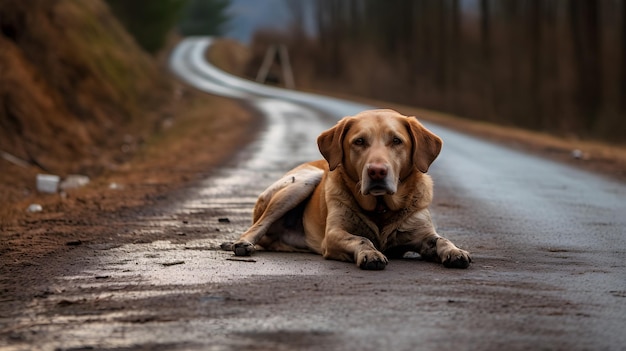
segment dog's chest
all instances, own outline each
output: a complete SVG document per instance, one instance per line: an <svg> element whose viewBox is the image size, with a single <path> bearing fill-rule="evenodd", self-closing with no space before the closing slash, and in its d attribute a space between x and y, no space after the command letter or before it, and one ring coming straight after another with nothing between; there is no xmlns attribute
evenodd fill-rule
<svg viewBox="0 0 626 351"><path fill-rule="evenodd" d="M390 239L396 235L398 230L398 223L402 223L403 211L397 212L391 212L387 211L383 213L363 213L357 214L357 219L351 222L353 227L348 230L352 234L364 237L370 240L378 250L385 250L390 242Z"/></svg>

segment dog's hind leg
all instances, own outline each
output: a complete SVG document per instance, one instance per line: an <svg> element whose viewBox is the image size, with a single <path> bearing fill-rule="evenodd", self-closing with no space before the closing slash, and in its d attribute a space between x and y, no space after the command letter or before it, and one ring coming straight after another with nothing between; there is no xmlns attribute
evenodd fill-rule
<svg viewBox="0 0 626 351"><path fill-rule="evenodd" d="M276 221L280 219L291 210L295 208L312 194L316 187L320 182L324 172L323 170L308 164L304 164L292 170L265 190L259 197L255 206L253 219L254 223L236 242L230 245L230 249L238 256L246 256L254 253L254 247ZM223 244L221 248L228 249L229 244Z"/></svg>

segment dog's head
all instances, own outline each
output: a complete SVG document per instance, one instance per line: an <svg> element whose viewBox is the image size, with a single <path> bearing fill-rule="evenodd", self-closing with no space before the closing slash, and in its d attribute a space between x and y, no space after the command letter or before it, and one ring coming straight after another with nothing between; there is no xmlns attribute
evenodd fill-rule
<svg viewBox="0 0 626 351"><path fill-rule="evenodd" d="M398 183L416 171L425 173L438 155L442 146L442 140L419 123L415 117L408 117L391 110L371 110L362 112L354 116L346 117L341 120L332 128L322 133L318 138L318 145L321 153L328 162L331 171L342 165L347 175L360 185L360 194L378 196L395 194L398 188Z"/></svg>

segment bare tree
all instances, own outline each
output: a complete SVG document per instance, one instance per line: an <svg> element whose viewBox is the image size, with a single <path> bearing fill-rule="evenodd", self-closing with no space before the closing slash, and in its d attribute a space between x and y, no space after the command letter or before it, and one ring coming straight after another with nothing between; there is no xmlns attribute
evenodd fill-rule
<svg viewBox="0 0 626 351"><path fill-rule="evenodd" d="M579 101L581 110L583 113L582 119L585 123L585 127L589 129L594 127L597 113L602 102L601 61L600 39L598 17L600 2L593 0L570 0L569 5L569 10L577 71L578 80L577 93L577 100Z"/></svg>
<svg viewBox="0 0 626 351"><path fill-rule="evenodd" d="M324 85L351 92L366 93L370 96L459 113L466 116L533 128L586 135L590 132L616 135L617 126L626 127L626 119L615 116L626 112L626 1L568 0L503 0L309 0L317 3L317 19L319 30L318 78L325 80ZM289 0L295 12L301 11L301 4L296 0ZM603 47L602 43L618 43L615 47Z"/></svg>
<svg viewBox="0 0 626 351"><path fill-rule="evenodd" d="M480 0L480 27L482 64L481 62L483 81L483 109L486 119L495 119L495 94L493 85L494 81L492 73L492 56L491 31L492 26L491 19L490 0Z"/></svg>
<svg viewBox="0 0 626 351"><path fill-rule="evenodd" d="M621 53L621 63L619 68L620 72L620 78L621 84L620 91L620 110L622 113L626 113L626 2L622 2L621 5Z"/></svg>

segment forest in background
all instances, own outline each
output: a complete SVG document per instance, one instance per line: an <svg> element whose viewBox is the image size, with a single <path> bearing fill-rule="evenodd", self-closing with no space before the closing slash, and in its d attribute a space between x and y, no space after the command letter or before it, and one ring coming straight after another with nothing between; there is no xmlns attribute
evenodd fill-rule
<svg viewBox="0 0 626 351"><path fill-rule="evenodd" d="M141 1L115 0L105 0L113 13L140 46L153 55L166 47L168 36L172 35L172 29L175 28L175 33L183 36L202 35L219 35L229 20L226 10L230 4L230 0L163 0Z"/></svg>
<svg viewBox="0 0 626 351"><path fill-rule="evenodd" d="M288 46L299 87L335 91L445 111L466 117L569 136L624 142L626 131L626 3L616 0L387 0L313 0L313 7L317 30L316 37L306 34L302 19L312 7L301 1L285 0L294 17L293 29L288 32L264 31L257 33L252 43L256 59L251 62L250 72L254 71L268 45L280 42Z"/></svg>

